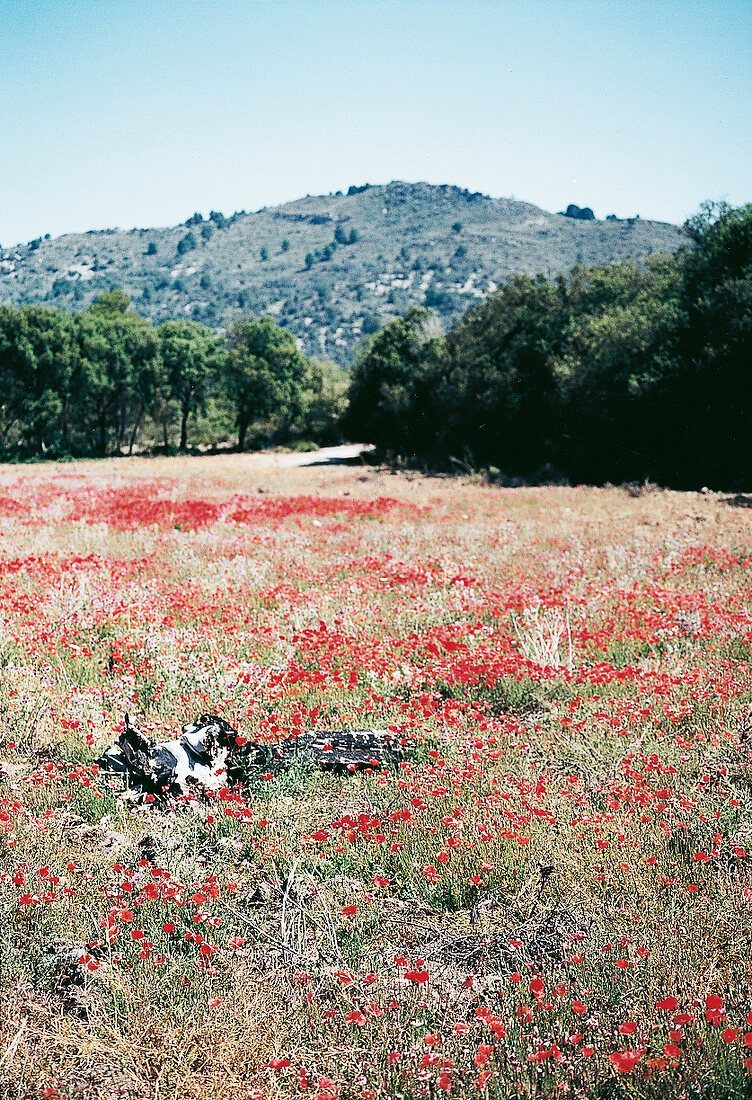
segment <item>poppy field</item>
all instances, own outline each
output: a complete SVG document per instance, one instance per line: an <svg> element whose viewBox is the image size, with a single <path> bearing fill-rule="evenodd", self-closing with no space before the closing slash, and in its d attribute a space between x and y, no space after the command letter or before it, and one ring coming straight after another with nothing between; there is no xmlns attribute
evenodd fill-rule
<svg viewBox="0 0 752 1100"><path fill-rule="evenodd" d="M380 1097L744 1098L752 1094L752 516L743 497L630 488L504 488L365 466L282 468L249 455L0 467L0 1096L35 1100L374 1099ZM151 738L168 738L201 713L221 715L247 740L272 742L308 729L388 729L400 743L399 763L338 774L300 763L280 774L261 771L207 799L134 805L114 790L95 762L121 729L128 711Z"/></svg>

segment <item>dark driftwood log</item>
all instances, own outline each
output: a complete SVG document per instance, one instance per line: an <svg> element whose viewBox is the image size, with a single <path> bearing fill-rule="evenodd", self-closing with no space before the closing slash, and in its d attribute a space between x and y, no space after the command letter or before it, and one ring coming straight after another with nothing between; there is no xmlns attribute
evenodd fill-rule
<svg viewBox="0 0 752 1100"><path fill-rule="evenodd" d="M400 757L397 740L386 731L359 729L354 730L318 730L304 733L276 743L264 744L254 743L250 746L254 763L260 767L267 766L272 772L281 770L297 761L309 761L317 766L332 770L355 770L395 763Z"/></svg>
<svg viewBox="0 0 752 1100"><path fill-rule="evenodd" d="M400 759L399 743L390 733L380 730L316 730L274 743L247 743L238 747L238 732L225 720L213 715L203 715L183 727L179 738L158 742L151 742L125 714L125 727L115 744L109 747L98 761L101 771L108 775L121 777L127 789L137 795L152 794L159 797L171 796L176 797L216 791L234 783L248 784L261 771L281 772L296 762L306 762L328 770L351 771L394 763Z"/></svg>

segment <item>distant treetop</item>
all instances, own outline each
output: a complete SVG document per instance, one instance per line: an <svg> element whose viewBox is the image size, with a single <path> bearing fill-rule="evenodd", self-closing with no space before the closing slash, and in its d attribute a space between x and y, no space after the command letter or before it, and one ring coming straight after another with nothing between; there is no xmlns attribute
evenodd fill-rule
<svg viewBox="0 0 752 1100"><path fill-rule="evenodd" d="M127 313L131 305L131 301L128 295L120 289L114 289L100 295L93 301L89 307L89 312L100 315L109 316Z"/></svg>
<svg viewBox="0 0 752 1100"><path fill-rule="evenodd" d="M591 207L580 207L575 204L569 204L565 211L560 212L564 216L581 220L595 220L595 216Z"/></svg>

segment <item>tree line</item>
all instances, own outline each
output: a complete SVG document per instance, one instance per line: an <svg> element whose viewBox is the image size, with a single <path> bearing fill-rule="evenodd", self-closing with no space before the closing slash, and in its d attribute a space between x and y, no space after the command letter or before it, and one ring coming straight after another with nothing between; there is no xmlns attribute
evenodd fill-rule
<svg viewBox="0 0 752 1100"><path fill-rule="evenodd" d="M684 226L690 243L676 254L596 267L577 265L568 275L552 280L519 275L462 316L446 335L430 312L416 307L384 327L363 346L354 365L345 426L349 436L374 442L386 453L416 457L435 466L447 466L453 459L477 467L493 468L511 478L565 478L598 483L651 480L678 487L748 487L752 481L752 205L707 204Z"/></svg>
<svg viewBox="0 0 752 1100"><path fill-rule="evenodd" d="M294 431L323 441L335 434L344 403L346 376L336 364L308 358L299 351L294 336L267 317L238 319L223 338L193 320L169 320L155 328L130 308L130 299L120 290L103 293L85 312L71 314L47 307L0 305L0 451L7 457L102 455L127 452L146 444L188 449L191 431L202 439L224 440L234 429L237 446L244 450L251 426L262 423L264 435L282 438Z"/></svg>
<svg viewBox="0 0 752 1100"><path fill-rule="evenodd" d="M674 255L594 267L579 265L556 279L518 275L464 314L447 333L431 310L414 307L365 339L356 358L348 388L346 373L334 363L308 358L299 351L294 336L269 317L241 317L221 336L193 320L169 320L156 327L136 314L122 290L103 293L86 311L72 314L44 307L0 305L0 453L7 457L102 455L156 446L166 449L233 439L238 448L299 437L327 443L343 436L376 444L384 453L446 468L456 463L489 469L499 477L604 482L652 480L679 487L745 487L752 479L752 207L707 204L685 225L689 245Z"/></svg>

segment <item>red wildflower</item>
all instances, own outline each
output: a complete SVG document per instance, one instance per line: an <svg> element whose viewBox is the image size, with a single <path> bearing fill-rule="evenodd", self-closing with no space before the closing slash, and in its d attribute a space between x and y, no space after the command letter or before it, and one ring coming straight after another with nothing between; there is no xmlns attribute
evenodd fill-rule
<svg viewBox="0 0 752 1100"><path fill-rule="evenodd" d="M611 1062L618 1071L625 1074L631 1072L640 1059L642 1052L631 1050L611 1052L608 1057Z"/></svg>
<svg viewBox="0 0 752 1100"><path fill-rule="evenodd" d="M416 984L423 984L429 982L429 973L425 970L407 970L404 975L405 979Z"/></svg>

